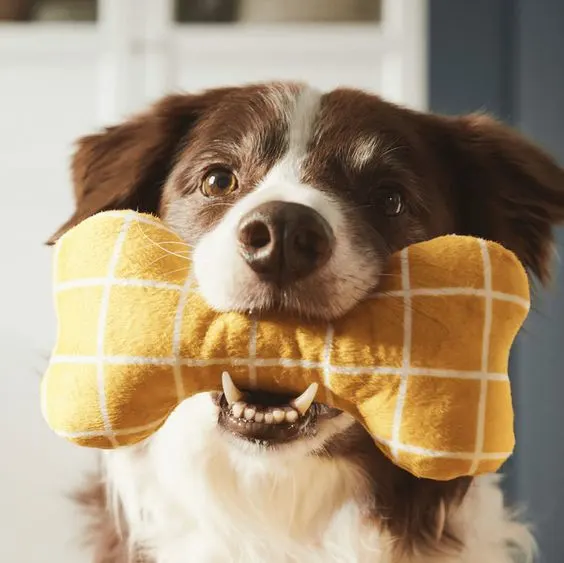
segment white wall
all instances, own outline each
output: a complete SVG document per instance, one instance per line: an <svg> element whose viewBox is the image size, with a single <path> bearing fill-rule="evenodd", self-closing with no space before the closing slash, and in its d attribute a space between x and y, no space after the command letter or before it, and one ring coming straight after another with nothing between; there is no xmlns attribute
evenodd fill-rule
<svg viewBox="0 0 564 563"><path fill-rule="evenodd" d="M67 161L73 139L94 127L95 103L95 73L93 60L67 58L63 66L59 57L48 54L16 57L1 46L2 28L0 28L0 255L2 259L0 286L0 432L0 562L5 563L80 563L87 560L75 541L78 529L74 506L64 498L82 478L82 469L88 466L93 454L66 443L53 435L42 420L38 394L39 382L52 346L54 331L54 318L51 304L50 271L51 250L42 244L50 234L66 218L72 207Z"/></svg>

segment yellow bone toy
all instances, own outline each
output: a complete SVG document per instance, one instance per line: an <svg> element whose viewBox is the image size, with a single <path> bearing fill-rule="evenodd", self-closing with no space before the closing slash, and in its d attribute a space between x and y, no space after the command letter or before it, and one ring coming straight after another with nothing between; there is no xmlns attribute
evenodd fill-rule
<svg viewBox="0 0 564 563"><path fill-rule="evenodd" d="M42 385L42 407L46 420L55 432L80 445L108 449L134 444L153 434L182 400L199 392L221 389L221 373L227 369L238 387L299 395L314 381L321 386L316 399L352 414L369 430L379 448L398 465L418 476L439 480L496 471L511 454L514 445L512 405L507 371L509 350L530 306L527 274L514 255L499 245L470 237L446 236L412 246L392 257L388 275L382 277L378 294L333 323L305 323L297 319L268 317L257 320L238 313L218 313L210 309L197 292L191 272L187 245L155 218L127 211L99 213L65 234L56 245L55 290L59 329L56 345Z"/></svg>

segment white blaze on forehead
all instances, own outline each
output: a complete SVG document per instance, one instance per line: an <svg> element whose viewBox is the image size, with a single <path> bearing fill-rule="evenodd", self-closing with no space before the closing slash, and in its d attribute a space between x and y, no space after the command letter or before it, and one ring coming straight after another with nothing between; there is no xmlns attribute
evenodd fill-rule
<svg viewBox="0 0 564 563"><path fill-rule="evenodd" d="M312 87L304 87L298 93L290 110L286 136L288 148L284 156L273 168L258 188L264 188L273 185L275 181L284 180L288 182L301 183L301 166L306 154L309 142L313 132L313 127L318 115L322 93Z"/></svg>
<svg viewBox="0 0 564 563"><path fill-rule="evenodd" d="M304 87L296 84L277 83L265 86L262 95L264 100L269 107L278 118L282 120L282 123L288 123L290 119L292 109L298 96Z"/></svg>
<svg viewBox="0 0 564 563"><path fill-rule="evenodd" d="M273 121L282 133L286 130L291 119L293 109L302 88L298 85L291 83L274 83L265 85L258 89L239 111L247 117L247 127L238 129L238 134L235 139L231 138L226 139L219 135L211 141L207 157L210 161L215 159L217 150L230 154L250 154L256 151L264 142L265 126L269 126Z"/></svg>
<svg viewBox="0 0 564 563"><path fill-rule="evenodd" d="M288 110L288 119L286 135L287 148L283 156L271 169L257 186L255 190L241 200L230 210L229 215L238 220L241 216L261 204L271 201L282 201L302 204L312 208L322 215L328 222L334 230L338 229L342 221L341 212L328 196L320 191L302 182L302 164L307 155L308 147L314 131L315 123L318 117L322 94L316 89L309 87L303 87L298 92Z"/></svg>
<svg viewBox="0 0 564 563"><path fill-rule="evenodd" d="M313 208L319 212L331 223L337 220L336 213L328 209L328 197L317 190L304 184L301 179L301 169L313 131L314 125L318 115L322 93L317 90L305 86L293 93L292 98L284 96L286 105L286 141L287 149L281 158L271 169L252 192L240 200L226 215L223 222L234 226L244 214L261 204L270 201L284 201L303 204ZM280 91L276 91L275 101L283 102Z"/></svg>
<svg viewBox="0 0 564 563"><path fill-rule="evenodd" d="M318 115L319 111L322 93L316 89L309 87L304 87L299 93L296 99L290 115L288 134L288 146L287 157L293 156L297 157L304 156L313 131L313 127Z"/></svg>

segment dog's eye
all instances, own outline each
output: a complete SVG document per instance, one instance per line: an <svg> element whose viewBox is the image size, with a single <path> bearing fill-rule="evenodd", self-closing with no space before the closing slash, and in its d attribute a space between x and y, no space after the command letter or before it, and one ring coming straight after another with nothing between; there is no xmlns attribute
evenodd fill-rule
<svg viewBox="0 0 564 563"><path fill-rule="evenodd" d="M226 169L217 168L208 172L204 178L201 186L201 190L204 195L208 197L217 197L229 194L236 190L238 186L237 180L233 172Z"/></svg>
<svg viewBox="0 0 564 563"><path fill-rule="evenodd" d="M401 214L404 210L405 205L403 197L400 192L394 191L390 191L383 194L381 200L382 209L386 216L395 217Z"/></svg>

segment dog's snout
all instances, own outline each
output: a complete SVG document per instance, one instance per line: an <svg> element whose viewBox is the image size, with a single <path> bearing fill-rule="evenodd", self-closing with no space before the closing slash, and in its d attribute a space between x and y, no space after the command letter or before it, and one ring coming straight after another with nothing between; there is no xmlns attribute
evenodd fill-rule
<svg viewBox="0 0 564 563"><path fill-rule="evenodd" d="M334 244L334 235L330 226L320 214L310 207L296 203L276 201L262 204L243 216L238 227L238 235L240 251L247 264L263 279L281 284L290 283L304 277L318 269L329 260Z"/></svg>

